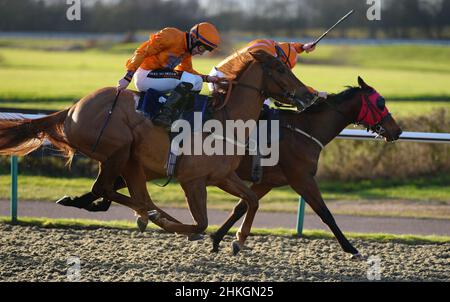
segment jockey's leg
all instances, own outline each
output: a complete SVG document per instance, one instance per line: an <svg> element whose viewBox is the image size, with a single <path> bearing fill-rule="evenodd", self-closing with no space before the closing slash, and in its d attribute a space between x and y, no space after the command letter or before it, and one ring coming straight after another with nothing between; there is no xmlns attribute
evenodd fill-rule
<svg viewBox="0 0 450 302"><path fill-rule="evenodd" d="M202 89L203 81L201 77L187 72L183 72L180 78L180 82L171 93L166 102L163 106L160 114L153 119L153 121L156 125L161 126L166 128L170 128L172 124L175 120L179 118L182 109L187 96L192 92L198 92Z"/></svg>
<svg viewBox="0 0 450 302"><path fill-rule="evenodd" d="M167 99L162 108L162 112L152 120L156 125L170 128L173 121L179 117L182 106L188 94L192 92L200 92L203 84L203 80L201 76L192 74L187 72L169 71L146 71L142 69L137 70L135 80L135 84L139 91L146 91L151 88L164 93L171 92L170 96Z"/></svg>
<svg viewBox="0 0 450 302"><path fill-rule="evenodd" d="M193 85L187 82L182 82L173 90L167 99L162 108L160 113L153 119L153 123L158 126L161 126L165 128L170 128L173 122L180 117L183 105L182 107L183 102L188 94L192 91Z"/></svg>

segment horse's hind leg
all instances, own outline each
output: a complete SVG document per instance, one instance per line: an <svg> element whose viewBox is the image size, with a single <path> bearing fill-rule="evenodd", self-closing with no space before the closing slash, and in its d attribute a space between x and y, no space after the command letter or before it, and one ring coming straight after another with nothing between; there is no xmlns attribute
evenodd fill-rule
<svg viewBox="0 0 450 302"><path fill-rule="evenodd" d="M145 212L140 214L137 220L137 225L141 232L145 230L148 223L148 217L147 212L150 210L155 210L159 212L162 218L167 219L176 223L180 223L180 222L156 206L153 202L147 189L146 184L146 176L143 171L142 167L134 160L130 160L127 164L123 172L124 177L131 197L136 201L144 203L146 205ZM155 222L158 226L162 227L159 222Z"/></svg>
<svg viewBox="0 0 450 302"><path fill-rule="evenodd" d="M211 234L211 238L213 242L213 247L212 252L218 252L220 243L223 239L223 238L234 224L247 212L247 201L241 199L237 205L234 208L232 212L224 223L220 227L215 233ZM259 200L269 192L272 188L271 186L262 184L253 184L250 188L256 195Z"/></svg>
<svg viewBox="0 0 450 302"><path fill-rule="evenodd" d="M76 208L84 209L91 212L104 212L108 210L111 204L111 201L105 198L96 202L94 202L102 196L97 196L92 192L88 192L80 196L73 197L73 198L69 196L65 196L56 201L57 204L65 206L78 207ZM115 179L114 185L114 190L119 190L127 186L123 178L120 176ZM99 175L101 170L99 169Z"/></svg>
<svg viewBox="0 0 450 302"><path fill-rule="evenodd" d="M150 218L153 222L159 225L168 232L184 234L188 235L191 234L200 234L204 232L208 225L206 202L206 198L207 194L206 189L206 180L202 178L203 179L197 179L186 183L180 182L185 193L188 205L195 224L191 225L179 223L167 220L157 213Z"/></svg>
<svg viewBox="0 0 450 302"><path fill-rule="evenodd" d="M100 173L93 186L92 193L97 196L101 196L107 199L126 206L134 210L138 213L144 213L146 209L145 207L145 203L140 203L123 194L116 192L114 185L117 178L121 175L124 168L130 157L130 145L126 145L119 149L104 162L100 163Z"/></svg>

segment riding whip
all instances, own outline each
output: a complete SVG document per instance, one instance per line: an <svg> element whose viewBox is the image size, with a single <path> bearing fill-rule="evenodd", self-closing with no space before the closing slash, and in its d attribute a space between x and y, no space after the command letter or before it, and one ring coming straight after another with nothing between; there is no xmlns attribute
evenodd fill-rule
<svg viewBox="0 0 450 302"><path fill-rule="evenodd" d="M92 150L93 154L95 152L98 145L105 129L108 124L111 117L113 111L116 105L119 95L121 91L119 90L117 90L115 98L111 107L109 111L104 124L100 131L100 132L94 145L93 146Z"/></svg>
<svg viewBox="0 0 450 302"><path fill-rule="evenodd" d="M325 36L339 24L350 16L354 11L355 10L352 10L349 12L343 17L338 21L330 28L317 39L311 44L315 45L318 44Z"/></svg>

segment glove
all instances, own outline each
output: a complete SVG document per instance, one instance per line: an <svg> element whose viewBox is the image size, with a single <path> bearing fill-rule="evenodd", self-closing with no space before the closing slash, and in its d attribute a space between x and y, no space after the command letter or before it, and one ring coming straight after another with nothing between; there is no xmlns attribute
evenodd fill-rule
<svg viewBox="0 0 450 302"><path fill-rule="evenodd" d="M220 78L216 76L204 75L203 74L202 78L204 82L211 83L216 83Z"/></svg>
<svg viewBox="0 0 450 302"><path fill-rule="evenodd" d="M327 92L318 92L318 94L317 94L320 98L327 99L327 94L328 96Z"/></svg>
<svg viewBox="0 0 450 302"><path fill-rule="evenodd" d="M302 48L308 53L309 53L315 50L316 45L312 43L306 43L308 44L304 44Z"/></svg>
<svg viewBox="0 0 450 302"><path fill-rule="evenodd" d="M118 90L121 91L127 88L130 82L130 81L126 80L128 79L123 78L119 80L117 87Z"/></svg>
<svg viewBox="0 0 450 302"><path fill-rule="evenodd" d="M117 89L120 91L126 89L131 81L134 74L132 71L128 71L126 75L118 82Z"/></svg>

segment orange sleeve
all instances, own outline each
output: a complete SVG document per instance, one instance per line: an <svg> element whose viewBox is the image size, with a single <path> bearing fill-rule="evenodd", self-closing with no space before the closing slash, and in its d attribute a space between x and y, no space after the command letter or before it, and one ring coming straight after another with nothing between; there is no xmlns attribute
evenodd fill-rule
<svg viewBox="0 0 450 302"><path fill-rule="evenodd" d="M268 53L274 56L276 55L275 45L273 41L269 40L257 40L250 42L248 46L247 47L248 50L263 50Z"/></svg>
<svg viewBox="0 0 450 302"><path fill-rule="evenodd" d="M201 75L200 73L193 69L192 62L192 57L193 56L189 55L183 59L181 63L177 66L175 68L176 71L184 71L197 75Z"/></svg>
<svg viewBox="0 0 450 302"><path fill-rule="evenodd" d="M304 44L300 43L289 43L296 49L297 53L298 54L302 54L300 53L304 52L303 47Z"/></svg>
<svg viewBox="0 0 450 302"><path fill-rule="evenodd" d="M162 30L156 34L151 36L149 41L144 42L135 52L132 58L127 61L126 66L127 70L135 72L141 65L145 58L159 53L169 46L167 43L171 41L170 36L166 30Z"/></svg>

